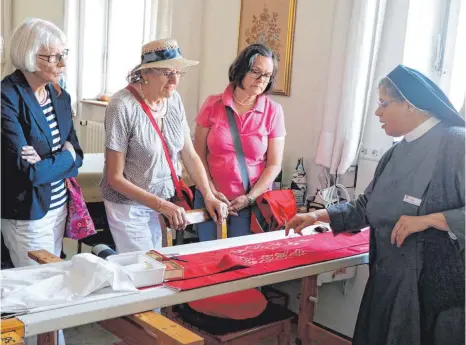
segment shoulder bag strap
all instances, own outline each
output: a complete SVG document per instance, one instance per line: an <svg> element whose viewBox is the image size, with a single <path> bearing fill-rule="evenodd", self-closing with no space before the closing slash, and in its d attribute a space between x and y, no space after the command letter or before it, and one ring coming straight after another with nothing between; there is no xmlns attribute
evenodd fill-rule
<svg viewBox="0 0 466 345"><path fill-rule="evenodd" d="M233 142L235 147L235 151L238 162L240 168L240 172L244 188L247 194L251 188L249 176L245 157L240 138L235 116L231 107L225 106L228 121ZM258 226L264 231L268 231L269 227L265 218L256 203L255 205L252 206L252 212L256 219Z"/></svg>
<svg viewBox="0 0 466 345"><path fill-rule="evenodd" d="M251 189L250 185L250 181L245 157L240 138L235 116L231 107L225 106L227 117L232 138L235 149L236 156L240 168L240 172L244 188L247 194Z"/></svg>
<svg viewBox="0 0 466 345"><path fill-rule="evenodd" d="M148 106L136 90L129 85L125 89L129 90L140 104L142 108L148 117L154 128L161 140L166 159L168 163L170 169L176 192L177 197L181 200L183 197L178 177L176 174L174 166L171 158L169 154L168 148L165 141L163 136Z"/></svg>

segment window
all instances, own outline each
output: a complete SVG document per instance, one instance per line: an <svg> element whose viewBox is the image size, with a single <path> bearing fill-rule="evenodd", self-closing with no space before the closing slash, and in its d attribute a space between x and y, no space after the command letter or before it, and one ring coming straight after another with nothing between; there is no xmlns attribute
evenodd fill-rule
<svg viewBox="0 0 466 345"><path fill-rule="evenodd" d="M419 70L439 85L448 96L458 112L465 102L466 83L466 0L411 0L409 9L403 63L408 66ZM394 144L401 141L404 137L397 137L392 140Z"/></svg>
<svg viewBox="0 0 466 345"><path fill-rule="evenodd" d="M145 8L148 1L144 0L120 1L122 0L108 0L108 15L106 33L106 45L104 73L105 85L104 93L114 93L125 86L126 82L125 79L128 72L140 62L140 55L141 47L144 41L144 33L146 25L145 20Z"/></svg>
<svg viewBox="0 0 466 345"><path fill-rule="evenodd" d="M421 71L438 84L449 97L455 107L459 109L464 101L466 86L466 33L466 0L411 0L409 10L403 63Z"/></svg>
<svg viewBox="0 0 466 345"><path fill-rule="evenodd" d="M81 53L77 58L78 62L73 66L78 71L79 99L94 99L103 94L112 94L123 88L126 84L127 73L140 62L141 54L141 47L144 43L157 38L169 37L171 29L172 0L80 0L80 10L79 36L76 45L71 49ZM68 28L68 33L72 29Z"/></svg>
<svg viewBox="0 0 466 345"><path fill-rule="evenodd" d="M455 29L454 25L450 25L451 38L452 36L451 42L454 46L449 49L449 42L447 42L447 50L452 52L451 65L451 69L449 72L447 64L447 75L450 79L446 79L445 84L447 84L449 96L454 106L459 110L464 104L466 93L466 1L463 0L460 11L456 13L458 26L456 28L455 35L452 34ZM453 8L449 11L452 12Z"/></svg>

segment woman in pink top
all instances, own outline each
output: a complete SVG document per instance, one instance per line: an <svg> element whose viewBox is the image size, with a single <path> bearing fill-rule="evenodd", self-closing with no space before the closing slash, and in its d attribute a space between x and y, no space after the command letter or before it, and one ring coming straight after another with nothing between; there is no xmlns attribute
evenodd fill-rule
<svg viewBox="0 0 466 345"><path fill-rule="evenodd" d="M277 59L272 50L261 44L253 44L244 49L229 68L229 84L222 94L209 96L204 103L196 120L197 124L195 132L195 148L206 168L210 181L210 185L215 196L229 205L230 219L228 226L228 237L234 237L250 234L251 205L261 194L270 189L281 168L285 139L285 130L283 108L264 94L272 90L277 70ZM245 190L225 108L230 107L233 111L246 162L250 183L250 190ZM216 239L216 225L212 222L198 225L198 233L200 241ZM201 194L196 191L195 208L204 207L204 201Z"/></svg>

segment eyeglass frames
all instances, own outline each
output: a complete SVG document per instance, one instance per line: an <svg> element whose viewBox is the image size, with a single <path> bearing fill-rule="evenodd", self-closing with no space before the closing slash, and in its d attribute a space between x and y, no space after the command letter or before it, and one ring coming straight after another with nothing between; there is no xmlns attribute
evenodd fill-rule
<svg viewBox="0 0 466 345"><path fill-rule="evenodd" d="M265 74L263 73L259 70L250 70L250 72L254 79L261 79L263 76L267 82L268 81L272 78L272 74L268 74L268 73Z"/></svg>
<svg viewBox="0 0 466 345"><path fill-rule="evenodd" d="M69 49L66 49L60 54L46 55L42 54L37 54L36 56L41 59L50 63L58 63L63 60L66 60L68 56Z"/></svg>

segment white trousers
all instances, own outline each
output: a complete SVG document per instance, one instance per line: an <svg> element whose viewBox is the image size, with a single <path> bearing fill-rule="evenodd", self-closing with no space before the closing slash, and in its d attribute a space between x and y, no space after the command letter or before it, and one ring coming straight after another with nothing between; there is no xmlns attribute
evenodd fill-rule
<svg viewBox="0 0 466 345"><path fill-rule="evenodd" d="M152 249L159 250L162 246L162 237L160 223L158 218L159 213L143 205L131 205L114 203L104 200L107 218L112 235L116 245L116 252L123 253L137 251L148 251Z"/></svg>
<svg viewBox="0 0 466 345"><path fill-rule="evenodd" d="M28 257L28 251L35 250L44 249L60 257L62 248L67 216L68 212L67 203L59 208L48 212L42 219L36 220L25 220L1 219L1 232L4 238L5 244L9 251L12 262L15 267L38 265L37 263ZM37 344L37 336L32 336L24 339L26 345L33 345ZM61 329L58 333L58 345L65 345L65 338Z"/></svg>
<svg viewBox="0 0 466 345"><path fill-rule="evenodd" d="M1 219L1 231L7 248L9 249L11 258L14 266L19 267L37 265L36 262L28 258L28 251L35 250L44 249L60 257L62 247L67 215L67 203L59 208L48 212L42 219L36 220L25 220Z"/></svg>

